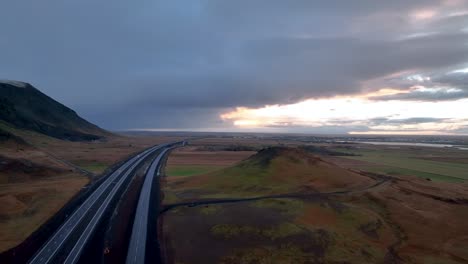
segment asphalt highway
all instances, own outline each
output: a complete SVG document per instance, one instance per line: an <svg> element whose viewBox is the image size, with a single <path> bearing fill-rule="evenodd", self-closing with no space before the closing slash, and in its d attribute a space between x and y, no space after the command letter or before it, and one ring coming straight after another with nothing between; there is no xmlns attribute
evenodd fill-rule
<svg viewBox="0 0 468 264"><path fill-rule="evenodd" d="M35 264L54 263L63 262L63 260L59 260L59 256L63 259L66 255L65 263L76 263L79 259L84 247L92 234L95 230L109 204L115 197L117 192L128 177L133 176L135 169L150 155L155 152L165 148L170 144L155 146L140 153L127 161L109 176L100 185L67 219L55 232L31 259L29 263Z"/></svg>
<svg viewBox="0 0 468 264"><path fill-rule="evenodd" d="M151 192L154 181L156 176L159 176L159 169L164 156L171 147L167 147L162 151L152 163L146 174L143 186L140 194L136 212L131 235L126 261L127 264L140 264L145 263L148 228L148 222L150 210Z"/></svg>

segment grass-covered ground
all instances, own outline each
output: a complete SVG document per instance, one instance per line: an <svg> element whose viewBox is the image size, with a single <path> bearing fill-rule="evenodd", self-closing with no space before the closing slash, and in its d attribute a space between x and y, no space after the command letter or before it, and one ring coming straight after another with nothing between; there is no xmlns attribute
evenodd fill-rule
<svg viewBox="0 0 468 264"><path fill-rule="evenodd" d="M320 191L327 192L338 191L345 188L350 189L371 185L375 182L369 178L328 163L300 149L278 148L267 148L252 156L248 159L240 162L233 166L191 177L168 180L168 189L184 199L191 198L214 198L237 197L254 197L264 195Z"/></svg>
<svg viewBox="0 0 468 264"><path fill-rule="evenodd" d="M197 165L171 165L173 166L168 166L166 169L166 174L171 177L178 177L191 176L203 174L221 169L224 166L217 166Z"/></svg>
<svg viewBox="0 0 468 264"><path fill-rule="evenodd" d="M46 179L9 184L0 184L0 251L6 250L19 244L31 234L35 230L55 213L88 182L87 178L81 175L73 174L59 175L61 176L50 177Z"/></svg>
<svg viewBox="0 0 468 264"><path fill-rule="evenodd" d="M131 154L158 143L178 140L180 138L154 137L134 137L112 136L103 141L81 142L73 142L56 139L31 131L17 129L0 122L0 129L14 136L0 137L0 253L19 244L60 209L85 185L89 182L89 176L76 170L76 166L98 175L104 171L110 166Z"/></svg>
<svg viewBox="0 0 468 264"><path fill-rule="evenodd" d="M109 166L108 165L101 162L89 160L89 161L84 160L86 161L75 161L74 164L84 169L97 175L104 172Z"/></svg>
<svg viewBox="0 0 468 264"><path fill-rule="evenodd" d="M468 215L468 185L461 183L449 183L447 179L463 180L463 164L456 162L461 154L431 153L411 149L404 153L381 150L339 149L339 151L348 151L362 156L330 157L324 156L320 158L297 149L277 148L263 151L245 160L222 169L188 177L166 177L163 186L164 198L162 206L186 201L189 206L177 206L162 214L162 246L169 263L187 264L196 263L250 264L265 263L293 264L328 263L468 263L468 227L464 222ZM213 204L209 201L203 204L192 203L198 201L261 196L288 192L308 194L300 197L276 198ZM359 170L379 172L397 176L381 184L374 185L378 178L374 179L355 172ZM432 178L442 177L443 182L427 181L427 167L441 165L437 163L455 163L454 169L443 166ZM331 191L344 191L334 195L322 195ZM400 158L402 164L403 168L395 167ZM454 160L447 160L451 154ZM378 163L382 158L385 164ZM422 179L407 176L420 176ZM333 164L340 161L340 166Z"/></svg>
<svg viewBox="0 0 468 264"><path fill-rule="evenodd" d="M261 263L287 263L296 264L317 262L322 263L382 263L390 246L398 240L392 229L379 214L351 204L332 202L324 200L280 199L268 199L260 201L237 204L215 205L185 208L169 212L164 217L164 232L169 250L175 263L244 263L248 264ZM201 251L204 248L211 248L208 252Z"/></svg>
<svg viewBox="0 0 468 264"><path fill-rule="evenodd" d="M463 162L468 156L468 151L449 149L402 147L401 148L381 146L373 146L361 145L352 149L336 148L334 149L347 153L354 154L354 156L347 156L342 158L368 162L366 166L362 167L363 170L397 176L402 175L426 178L437 181L456 182L463 182L468 180L468 163Z"/></svg>

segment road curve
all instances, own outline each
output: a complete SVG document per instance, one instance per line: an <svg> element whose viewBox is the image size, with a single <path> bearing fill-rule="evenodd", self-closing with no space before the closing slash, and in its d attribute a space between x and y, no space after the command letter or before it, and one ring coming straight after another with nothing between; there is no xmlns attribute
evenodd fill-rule
<svg viewBox="0 0 468 264"><path fill-rule="evenodd" d="M159 176L159 169L164 156L170 149L176 146L172 145L165 148L156 158L152 163L146 174L142 189L140 193L139 199L136 211L129 245L127 253L126 264L143 264L146 260L146 251L148 228L148 222L150 211L151 192L156 176ZM181 142L182 146L185 145L185 142Z"/></svg>
<svg viewBox="0 0 468 264"><path fill-rule="evenodd" d="M336 195L343 195L364 192L372 190L385 185L391 182L393 178L385 176L382 176L377 182L369 186L363 188L350 190L327 192L303 193L288 193L272 195L259 196L247 198L232 198L210 199L204 199L195 201L175 203L166 205L162 209L159 213L163 214L175 208L184 206L193 207L204 205L217 204L233 203L255 201L266 199L278 199L301 198L323 198Z"/></svg>
<svg viewBox="0 0 468 264"><path fill-rule="evenodd" d="M144 151L130 159L122 165L109 176L100 185L65 221L31 259L28 263L35 264L53 263L57 262L56 258L59 252L64 249L65 245L74 244L72 251L75 255L71 256L65 253L68 257L69 263L74 263L79 259L75 256L79 256L84 245L99 221L103 213L110 201L124 181L131 175L133 171L146 157L165 146L165 145L155 146ZM76 233L85 230L80 234L76 242ZM92 216L92 221L84 221Z"/></svg>

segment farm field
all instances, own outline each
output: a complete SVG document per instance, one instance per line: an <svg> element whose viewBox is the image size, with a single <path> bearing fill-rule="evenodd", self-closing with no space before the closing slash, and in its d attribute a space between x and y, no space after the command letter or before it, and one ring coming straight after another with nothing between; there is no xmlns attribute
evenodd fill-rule
<svg viewBox="0 0 468 264"><path fill-rule="evenodd" d="M253 151L223 151L225 150L210 151L199 147L191 146L174 150L168 159L166 168L165 168L167 176L190 176L202 174L209 172L218 170L234 164L246 158L254 153Z"/></svg>
<svg viewBox="0 0 468 264"><path fill-rule="evenodd" d="M365 166L360 168L373 172L391 175L398 175L415 176L438 181L461 182L468 180L468 163L464 161L468 160L468 151L452 149L401 147L400 148L380 146L369 146L360 144L359 148L347 149L336 147L332 149L355 155L356 156L347 156L342 158L365 162Z"/></svg>

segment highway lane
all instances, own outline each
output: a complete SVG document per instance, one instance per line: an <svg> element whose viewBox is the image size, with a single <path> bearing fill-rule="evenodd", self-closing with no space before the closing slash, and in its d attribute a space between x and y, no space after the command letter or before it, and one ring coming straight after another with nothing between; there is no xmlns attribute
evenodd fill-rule
<svg viewBox="0 0 468 264"><path fill-rule="evenodd" d="M72 264L76 263L81 255L83 249L90 237L92 235L96 228L105 211L111 202L115 197L116 194L123 184L128 178L128 177L139 164L135 163L125 174L115 185L111 192L106 198L99 208L97 212L96 212L76 243L68 255L64 263L68 264Z"/></svg>
<svg viewBox="0 0 468 264"><path fill-rule="evenodd" d="M112 193L115 188L121 180L126 178L139 163L143 161L146 157L165 146L166 145L155 146L137 155L126 162L110 175L82 204L78 209L73 212L61 226L41 248L33 257L29 262L34 264L53 263L58 252L63 248L65 244L70 243L70 238L73 232L77 231L77 227L82 223L84 218L89 215L90 211L98 206L102 200L106 198L108 194ZM99 213L101 208L100 206L98 211Z"/></svg>
<svg viewBox="0 0 468 264"><path fill-rule="evenodd" d="M146 174L142 189L140 194L134 221L129 245L127 253L126 264L143 264L146 260L146 252L148 228L148 222L150 211L151 191L155 181L155 177L159 176L159 170L161 165L161 161L166 153L175 146L169 146L162 151L152 163ZM182 146L184 146L186 142L182 142Z"/></svg>
<svg viewBox="0 0 468 264"><path fill-rule="evenodd" d="M124 183L132 172L139 164L135 163L117 183L112 191L106 198L85 229L82 233L80 237L68 255L64 263L67 264L73 264L77 262L82 253L83 249L96 228L108 206L114 199L116 194L120 188ZM163 149L162 153L167 152L168 148L165 148L172 145L173 143L168 144L160 145L158 149L159 150ZM159 154L156 160L160 158L162 154ZM143 160L146 157L142 157Z"/></svg>

